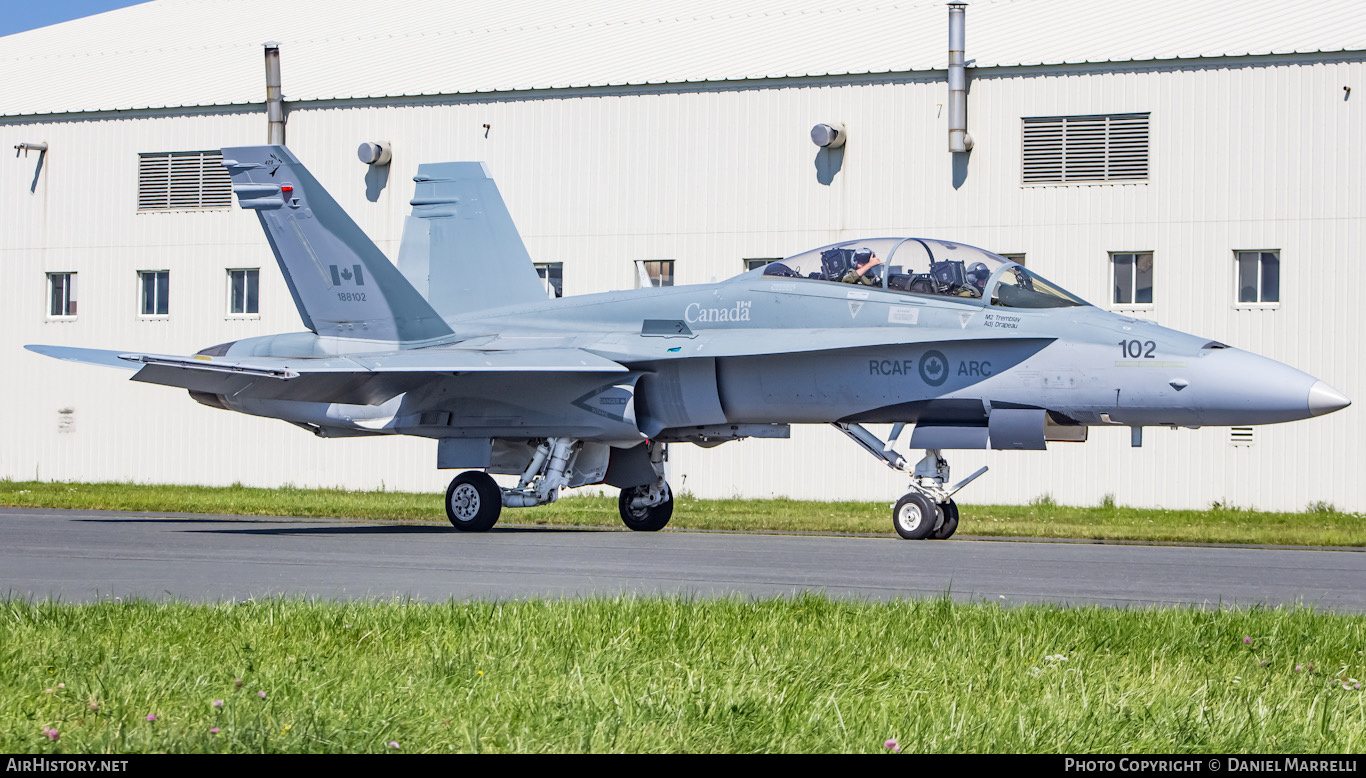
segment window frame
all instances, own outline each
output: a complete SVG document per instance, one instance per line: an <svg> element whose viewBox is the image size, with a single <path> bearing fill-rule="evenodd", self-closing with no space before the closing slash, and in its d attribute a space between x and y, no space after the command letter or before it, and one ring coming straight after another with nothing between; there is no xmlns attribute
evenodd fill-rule
<svg viewBox="0 0 1366 778"><path fill-rule="evenodd" d="M651 280L650 288L669 288L676 285L677 277L677 270L676 259L639 259L634 261L635 277L638 288L647 288L640 284L642 268L644 272ZM651 264L658 265L658 277L649 273ZM663 283L664 275L664 268L667 264L668 270L668 283ZM656 278L660 279L660 283L655 283Z"/></svg>
<svg viewBox="0 0 1366 778"><path fill-rule="evenodd" d="M46 319L54 321L71 321L78 318L78 301L76 293L76 271L55 271L46 273ZM64 287L64 313L55 313L52 308L55 301L54 292L54 281L60 277L65 278Z"/></svg>
<svg viewBox="0 0 1366 778"><path fill-rule="evenodd" d="M563 299L564 295L564 262L534 262L533 264L540 280L547 294L547 299ZM555 287L551 278L551 269L559 268L559 286Z"/></svg>
<svg viewBox="0 0 1366 778"><path fill-rule="evenodd" d="M1272 310L1281 308L1283 295L1281 264L1281 249L1236 249L1232 251L1233 261L1232 285L1233 289L1233 308L1239 310ZM1240 263L1242 254L1257 254L1257 302L1241 302L1240 273ZM1277 292L1278 300L1273 302L1263 301L1263 263L1265 254L1274 254L1277 265Z"/></svg>
<svg viewBox="0 0 1366 778"><path fill-rule="evenodd" d="M1109 308L1113 310L1136 311L1154 310L1157 297L1156 290L1155 257L1156 252L1149 250L1132 250L1130 251L1112 251L1108 253L1108 275L1109 281L1107 285L1111 291ZM1131 263L1130 291L1132 296L1136 297L1138 289L1137 282L1137 264L1141 255L1147 255L1153 260L1152 281L1150 288L1151 300L1147 302L1119 302L1115 300L1116 258L1120 256L1132 256Z"/></svg>
<svg viewBox="0 0 1366 778"><path fill-rule="evenodd" d="M745 268L743 272L749 272L764 267L777 261L782 261L782 257L774 258L743 258L742 262Z"/></svg>
<svg viewBox="0 0 1366 778"><path fill-rule="evenodd" d="M240 267L238 268L226 268L226 306L225 319L260 319L260 267ZM246 311L247 303L252 295L247 282L251 276L245 274L243 288L243 312L233 312L234 294L233 273L255 274L255 285L256 311Z"/></svg>
<svg viewBox="0 0 1366 778"><path fill-rule="evenodd" d="M169 298L170 294L169 281L169 269L160 269L156 270L137 270L137 310L139 319L148 320L163 320L170 318L169 307ZM159 307L155 302L161 298L154 297L153 312L149 313L144 312L145 292L145 276L165 274L166 278L164 298L166 313L158 313L154 310Z"/></svg>

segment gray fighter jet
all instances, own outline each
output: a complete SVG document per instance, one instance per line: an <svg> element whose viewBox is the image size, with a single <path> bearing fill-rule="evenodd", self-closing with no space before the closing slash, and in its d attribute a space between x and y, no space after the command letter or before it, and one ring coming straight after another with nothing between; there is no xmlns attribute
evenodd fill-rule
<svg viewBox="0 0 1366 778"><path fill-rule="evenodd" d="M660 530L671 518L673 499L665 477L668 443L710 446L747 437L787 437L790 424L831 424L888 466L910 473L909 491L893 506L893 527L905 539L948 538L959 524L954 494L986 468L953 485L942 452L949 449L1044 449L1047 441L1085 441L1089 426L1127 425L1137 446L1144 426L1258 425L1306 419L1346 407L1350 400L1314 377L1278 362L1212 341L1098 309L1024 267L983 249L941 239L887 238L847 241L794 256L722 282L549 299L491 177L479 162L421 165L396 269L286 147L262 146L222 149L240 206L257 212L307 331L239 340L184 356L29 345L51 357L136 370L132 380L184 388L203 405L287 421L322 437L410 434L437 440L437 468L468 468L452 480L445 499L448 518L458 530L488 531L504 509L553 503L564 489L599 483L618 488L620 517L633 530ZM906 425L914 425L907 445L927 452L914 467L894 451ZM891 422L891 439L883 441L861 425ZM501 487L489 474L520 475L515 486Z"/></svg>

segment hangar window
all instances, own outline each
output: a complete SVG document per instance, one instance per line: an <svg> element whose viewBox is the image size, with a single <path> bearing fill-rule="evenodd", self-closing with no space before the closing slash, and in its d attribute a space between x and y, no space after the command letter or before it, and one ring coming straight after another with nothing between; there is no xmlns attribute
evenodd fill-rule
<svg viewBox="0 0 1366 778"><path fill-rule="evenodd" d="M563 263L536 263L535 268L549 298L553 299L563 297Z"/></svg>
<svg viewBox="0 0 1366 778"><path fill-rule="evenodd" d="M1142 181L1149 178L1149 113L1023 118L1022 183L1026 185Z"/></svg>
<svg viewBox="0 0 1366 778"><path fill-rule="evenodd" d="M760 268L779 260L781 258L747 258L743 260L744 266L746 272Z"/></svg>
<svg viewBox="0 0 1366 778"><path fill-rule="evenodd" d="M1115 305L1126 306L1146 306L1153 304L1153 272L1154 260L1152 252L1135 253L1129 252L1118 252L1110 254L1113 267L1114 293L1112 301Z"/></svg>
<svg viewBox="0 0 1366 778"><path fill-rule="evenodd" d="M140 297L140 312L142 316L167 316L169 308L169 271L140 271L139 275Z"/></svg>
<svg viewBox="0 0 1366 778"><path fill-rule="evenodd" d="M221 151L205 151L140 153L138 177L138 211L166 211L229 208L232 203L232 189L230 176L224 167Z"/></svg>
<svg viewBox="0 0 1366 778"><path fill-rule="evenodd" d="M636 260L638 288L643 288L647 286L660 287L669 287L674 285L674 260Z"/></svg>
<svg viewBox="0 0 1366 778"><path fill-rule="evenodd" d="M1279 304L1280 266L1279 251L1271 250L1235 252L1236 262L1236 300L1239 307L1272 307Z"/></svg>
<svg viewBox="0 0 1366 778"><path fill-rule="evenodd" d="M253 316L259 314L259 269L228 269L228 314L235 316Z"/></svg>
<svg viewBox="0 0 1366 778"><path fill-rule="evenodd" d="M71 272L47 273L49 305L48 316L55 318L74 318L77 313L77 306L75 290L75 283L76 273Z"/></svg>

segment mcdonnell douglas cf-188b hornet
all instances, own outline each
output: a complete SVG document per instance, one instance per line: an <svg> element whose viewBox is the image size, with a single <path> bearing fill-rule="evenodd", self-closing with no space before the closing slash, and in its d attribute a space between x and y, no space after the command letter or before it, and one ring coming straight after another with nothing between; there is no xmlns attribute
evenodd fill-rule
<svg viewBox="0 0 1366 778"><path fill-rule="evenodd" d="M504 509L553 503L563 489L599 483L620 489L620 517L631 530L660 530L671 517L673 500L665 475L668 443L714 445L747 437L787 437L791 424L831 424L887 466L910 472L909 490L893 507L893 528L906 539L947 538L959 524L954 493L986 469L951 485L945 449L1044 449L1046 441L1085 441L1088 426L1127 425L1139 445L1143 426L1243 426L1307 419L1345 407L1350 400L1311 375L1239 349L1098 309L1026 268L993 253L952 241L912 238L852 240L800 254L718 283L612 292L550 300L493 182L482 163L422 164L395 267L285 146L222 149L240 205L257 213L307 331L244 339L181 356L49 346L27 348L57 358L137 370L132 380L183 388L206 406L284 420L326 438L401 434L437 439L437 468L469 468L452 480L446 496L447 517L458 530L488 531ZM914 425L908 446L927 452L913 467L894 450L907 425ZM885 442L862 425L892 423ZM490 474L520 476L515 486L500 486Z"/></svg>

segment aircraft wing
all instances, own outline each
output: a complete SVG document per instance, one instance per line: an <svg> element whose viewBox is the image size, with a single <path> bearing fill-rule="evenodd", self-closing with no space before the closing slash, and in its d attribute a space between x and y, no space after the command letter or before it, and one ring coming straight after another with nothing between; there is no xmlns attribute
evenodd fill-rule
<svg viewBox="0 0 1366 778"><path fill-rule="evenodd" d="M627 372L626 366L579 349L536 349L494 350L443 348L318 357L293 357L175 356L53 346L30 346L29 350L55 358L91 364L137 370L132 380L216 394L235 394L251 387L250 395L280 399L302 399L326 402L371 404L385 400L437 376L467 373L502 373Z"/></svg>

